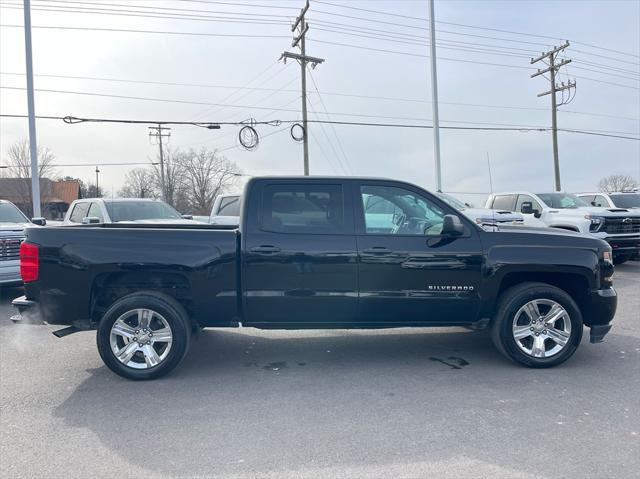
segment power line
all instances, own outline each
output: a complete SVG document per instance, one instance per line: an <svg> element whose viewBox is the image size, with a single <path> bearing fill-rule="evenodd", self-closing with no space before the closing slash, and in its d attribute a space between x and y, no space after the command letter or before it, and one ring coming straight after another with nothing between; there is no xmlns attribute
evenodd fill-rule
<svg viewBox="0 0 640 479"><path fill-rule="evenodd" d="M41 25L32 25L32 29L51 29L56 30L110 32L134 33L151 34L163 34L168 35L191 36L216 37L231 37L254 38L275 38L281 39L289 37L283 35L248 34L207 33L193 32L164 31L154 30L124 29L120 28L81 27L59 26ZM9 24L0 24L0 27L13 28L23 28L23 25Z"/></svg>
<svg viewBox="0 0 640 479"><path fill-rule="evenodd" d="M558 41L563 39L561 37L514 31L512 30L499 29L459 23L443 21L436 21L436 23L475 29L527 36L549 39ZM343 4L338 4L319 0L315 0L315 3L328 5L336 7L367 12L372 13L426 22L428 18L422 17L410 16L381 11L350 6ZM581 42L574 40L573 43L580 44L594 48L612 52L633 57L640 58L640 55L630 53L618 50L607 48L597 45ZM344 16L331 12L322 12L326 14ZM402 24L397 25L406 26Z"/></svg>
<svg viewBox="0 0 640 479"><path fill-rule="evenodd" d="M126 79L103 77L45 74L35 74L36 77L101 81L124 83L187 87L257 91L262 91L276 93L298 92L299 90L285 88L249 87L250 82L242 86L174 82L162 81ZM432 103L425 99L367 95L343 92L317 91L318 95L335 96L360 99L369 99L386 101L416 103ZM541 111L550 111L550 108L506 105L499 105L457 102L439 101L439 103L444 105L499 109ZM634 118L602 113L568 110L562 109L564 113L584 115L632 121L640 121L640 118ZM24 73L10 72L0 72L0 75L24 76ZM261 73L263 74L278 63L276 61L266 70ZM261 102L271 97L267 96L258 102ZM260 74L254 80L258 79Z"/></svg>
<svg viewBox="0 0 640 479"><path fill-rule="evenodd" d="M62 120L70 124L84 122L107 123L136 124L188 125L197 125L193 122L183 121L141 120L108 119L102 118L84 118L36 115L36 119ZM551 131L551 127L533 126L440 126L441 129L468 131L500 131L529 132L544 132ZM309 119L308 123L318 123L340 125L364 126L379 127L402 128L431 129L431 125L367 122L344 121ZM568 129L557 129L560 131L590 135L635 140L640 142L640 138L605 133L601 130ZM253 124L277 126L284 123L291 124L299 122L299 119L293 120L284 120L258 121ZM7 114L0 114L0 117L13 118L27 118L27 115ZM247 124L244 122L219 122L220 125L233 125L238 126ZM78 121L65 121L71 119Z"/></svg>

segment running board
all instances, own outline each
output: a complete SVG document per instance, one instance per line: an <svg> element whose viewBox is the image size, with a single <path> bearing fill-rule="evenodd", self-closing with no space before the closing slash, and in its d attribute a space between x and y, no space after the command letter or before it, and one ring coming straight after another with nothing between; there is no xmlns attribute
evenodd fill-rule
<svg viewBox="0 0 640 479"><path fill-rule="evenodd" d="M62 338L71 334L76 333L82 331L82 330L74 326L71 326L55 331L51 334L59 338Z"/></svg>

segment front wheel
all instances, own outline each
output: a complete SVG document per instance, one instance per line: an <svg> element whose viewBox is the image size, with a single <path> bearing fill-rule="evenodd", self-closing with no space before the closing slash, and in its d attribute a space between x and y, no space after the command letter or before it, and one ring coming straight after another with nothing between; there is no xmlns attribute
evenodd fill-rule
<svg viewBox="0 0 640 479"><path fill-rule="evenodd" d="M582 315L574 300L564 291L554 286L542 283L525 283L507 290L502 296L497 314L492 326L492 339L497 348L509 358L528 367L539 368L552 367L562 363L574 354L581 341L583 329Z"/></svg>
<svg viewBox="0 0 640 479"><path fill-rule="evenodd" d="M158 378L168 373L178 365L188 350L191 331L189 320L184 308L171 297L156 292L141 292L128 295L115 302L107 311L100 322L97 331L97 344L99 353L105 364L115 373L128 379L141 380Z"/></svg>

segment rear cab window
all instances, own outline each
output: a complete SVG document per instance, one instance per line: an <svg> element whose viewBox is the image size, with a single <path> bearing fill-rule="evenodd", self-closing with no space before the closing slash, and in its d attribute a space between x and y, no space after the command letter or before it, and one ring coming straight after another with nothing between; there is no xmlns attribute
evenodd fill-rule
<svg viewBox="0 0 640 479"><path fill-rule="evenodd" d="M261 229L265 231L281 233L314 234L340 234L345 232L344 195L343 186L339 184L306 184L275 184L265 185L263 190L261 224Z"/></svg>

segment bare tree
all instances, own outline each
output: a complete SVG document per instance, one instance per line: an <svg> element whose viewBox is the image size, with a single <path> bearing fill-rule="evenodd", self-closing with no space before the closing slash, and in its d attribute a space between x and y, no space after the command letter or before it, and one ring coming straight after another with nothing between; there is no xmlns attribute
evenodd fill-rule
<svg viewBox="0 0 640 479"><path fill-rule="evenodd" d="M191 212L202 215L210 214L215 197L223 192L236 183L239 175L237 165L233 162L215 152L204 148L197 152L193 149L176 155L176 161L183 169L187 186L186 190L188 195Z"/></svg>
<svg viewBox="0 0 640 479"><path fill-rule="evenodd" d="M619 192L633 190L638 188L638 182L633 177L626 175L611 175L601 179L598 184L599 190L605 192Z"/></svg>
<svg viewBox="0 0 640 479"><path fill-rule="evenodd" d="M127 173L125 177L125 182L123 187L118 193L120 197L141 198L153 198L157 197L157 191L154 172L148 168L135 168Z"/></svg>
<svg viewBox="0 0 640 479"><path fill-rule="evenodd" d="M184 212L188 203L186 199L187 195L185 190L186 186L184 170L176 158L180 153L167 148L164 153L164 192L162 186L159 158L157 158L152 170L154 186L156 190L161 198L179 211Z"/></svg>
<svg viewBox="0 0 640 479"><path fill-rule="evenodd" d="M29 216L33 214L32 207L31 168L30 148L28 139L24 139L15 142L8 148L6 164L7 168L7 177L11 177L19 179L15 184L17 189L13 193L18 199ZM55 157L51 151L46 147L39 146L37 154L38 158L39 181L43 178L47 178L55 174L55 168L53 164ZM41 198L46 192L41 191Z"/></svg>

